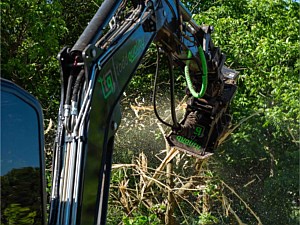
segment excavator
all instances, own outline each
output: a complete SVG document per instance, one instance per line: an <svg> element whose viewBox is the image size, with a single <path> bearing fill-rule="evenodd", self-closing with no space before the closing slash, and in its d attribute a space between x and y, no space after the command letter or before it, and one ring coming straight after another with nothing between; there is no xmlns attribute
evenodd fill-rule
<svg viewBox="0 0 300 225"><path fill-rule="evenodd" d="M147 50L151 47L156 46L157 58L153 95L154 112L159 122L169 127L171 131L166 136L169 145L179 150L198 158L206 158L213 154L230 128L232 117L229 110L230 104L236 92L238 73L224 65L226 57L213 43L211 36L214 30L213 26L203 24L199 25L193 20L191 12L178 0L105 0L87 26L75 44L71 47L64 47L57 56L61 67L61 98L58 116L57 130L53 152L52 177L52 188L50 196L50 206L48 218L41 216L41 224L57 225L80 224L84 225L93 224L106 224L111 167L115 135L121 122L120 100L124 92ZM170 112L171 122L164 121L159 115L156 105L157 79L159 75L159 58L162 54L166 59L169 74L170 94ZM186 84L185 92L187 97L185 113L182 119L178 122L175 108L175 68L184 73ZM44 173L40 172L41 194L40 198L41 210L45 216L46 209ZM41 161L39 169L44 171L44 162ZM42 152L39 160L43 161ZM39 146L44 144L41 140Z"/></svg>

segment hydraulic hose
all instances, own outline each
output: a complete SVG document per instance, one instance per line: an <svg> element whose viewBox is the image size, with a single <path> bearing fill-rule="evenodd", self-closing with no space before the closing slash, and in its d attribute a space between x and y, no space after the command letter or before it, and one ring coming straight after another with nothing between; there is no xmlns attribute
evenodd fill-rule
<svg viewBox="0 0 300 225"><path fill-rule="evenodd" d="M157 111L156 102L157 85L157 80L159 69L159 61L160 57L159 54L159 50L158 46L156 46L157 50L157 53L156 68L154 80L153 97L153 104L154 112L158 120L163 124L170 127L174 127L172 125L164 121L159 115Z"/></svg>
<svg viewBox="0 0 300 225"><path fill-rule="evenodd" d="M123 2L119 0L105 0L100 7L79 38L75 44L72 48L71 52L77 51L81 52L90 44L95 44L101 35L104 27L109 23L110 19L117 10L120 5Z"/></svg>
<svg viewBox="0 0 300 225"><path fill-rule="evenodd" d="M180 126L177 121L176 117L175 102L174 83L174 75L172 66L172 58L171 53L168 53L168 63L170 79L170 84L171 106L171 115L173 123L173 127L175 128L179 128Z"/></svg>
<svg viewBox="0 0 300 225"><path fill-rule="evenodd" d="M200 45L198 49L202 66L202 73L203 71L202 80L202 84L200 92L196 92L194 88L190 77L189 68L190 60L192 56L192 55L191 51L188 51L188 57L187 55L188 60L186 61L186 65L184 70L185 72L185 76L188 87L191 93L195 98L199 98L203 97L206 91L207 87L207 65L205 56L203 50L201 46Z"/></svg>

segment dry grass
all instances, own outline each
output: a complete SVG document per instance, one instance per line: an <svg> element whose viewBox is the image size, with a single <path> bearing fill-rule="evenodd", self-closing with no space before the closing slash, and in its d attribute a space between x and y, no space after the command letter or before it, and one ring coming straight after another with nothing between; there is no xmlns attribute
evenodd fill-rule
<svg viewBox="0 0 300 225"><path fill-rule="evenodd" d="M130 163L115 163L112 167L113 181L111 182L110 199L110 204L119 207L128 217L132 216L142 208L156 214L164 224L191 224L191 218L198 219L201 215L209 213L220 214L220 217L228 217L232 218L234 224L244 225L245 224L240 217L231 204L233 196L240 202L257 221L258 225L262 224L260 219L242 197L238 195L236 191L224 182L212 176L212 171L210 170L211 158L201 159L196 159L173 148L170 149L164 138L164 146L156 150L155 156L146 149L148 145L143 146L139 153L134 155ZM133 134L134 135L149 131L149 124L153 133L159 133L163 138L168 131L157 121L152 112L153 108L142 102L135 100L136 106L131 104L128 110L132 110L131 120L127 113L124 123L120 125L125 131L125 135ZM184 110L185 98L176 109L178 114L183 115ZM166 109L164 118L168 121L170 113ZM140 140L141 136L135 136L129 140ZM119 134L118 138L123 141L123 136ZM215 208L223 209L216 212ZM153 143L152 139L148 142Z"/></svg>

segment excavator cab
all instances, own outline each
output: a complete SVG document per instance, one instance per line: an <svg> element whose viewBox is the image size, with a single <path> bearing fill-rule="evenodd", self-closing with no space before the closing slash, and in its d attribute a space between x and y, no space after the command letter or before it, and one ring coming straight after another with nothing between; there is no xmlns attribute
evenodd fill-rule
<svg viewBox="0 0 300 225"><path fill-rule="evenodd" d="M41 106L35 98L26 91L13 83L1 78L1 224L22 224L26 225L37 224L46 224L46 196L45 173L44 148L43 119Z"/></svg>

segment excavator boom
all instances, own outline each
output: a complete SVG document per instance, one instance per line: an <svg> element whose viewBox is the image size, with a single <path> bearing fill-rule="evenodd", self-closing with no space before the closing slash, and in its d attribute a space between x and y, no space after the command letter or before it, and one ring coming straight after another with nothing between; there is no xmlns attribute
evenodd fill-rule
<svg viewBox="0 0 300 225"><path fill-rule="evenodd" d="M212 26L199 26L192 18L191 14L179 0L114 1L105 0L87 27L73 47L63 49L58 56L61 66L61 100L58 118L58 125L53 158L53 179L49 220L49 224L105 224L107 208L114 139L115 134L121 121L120 98L135 72L151 43L155 43L159 49L165 53L168 58L171 88L171 110L173 125L159 119L164 123L172 128L172 132L166 136L170 145L197 157L206 157L211 155L230 126L229 106L236 90L237 72L224 67L225 57L218 47L214 46L210 37L213 30ZM172 70L174 66L184 70L187 82L187 94L189 98L185 115L182 121L177 122L174 103L174 77Z"/></svg>

